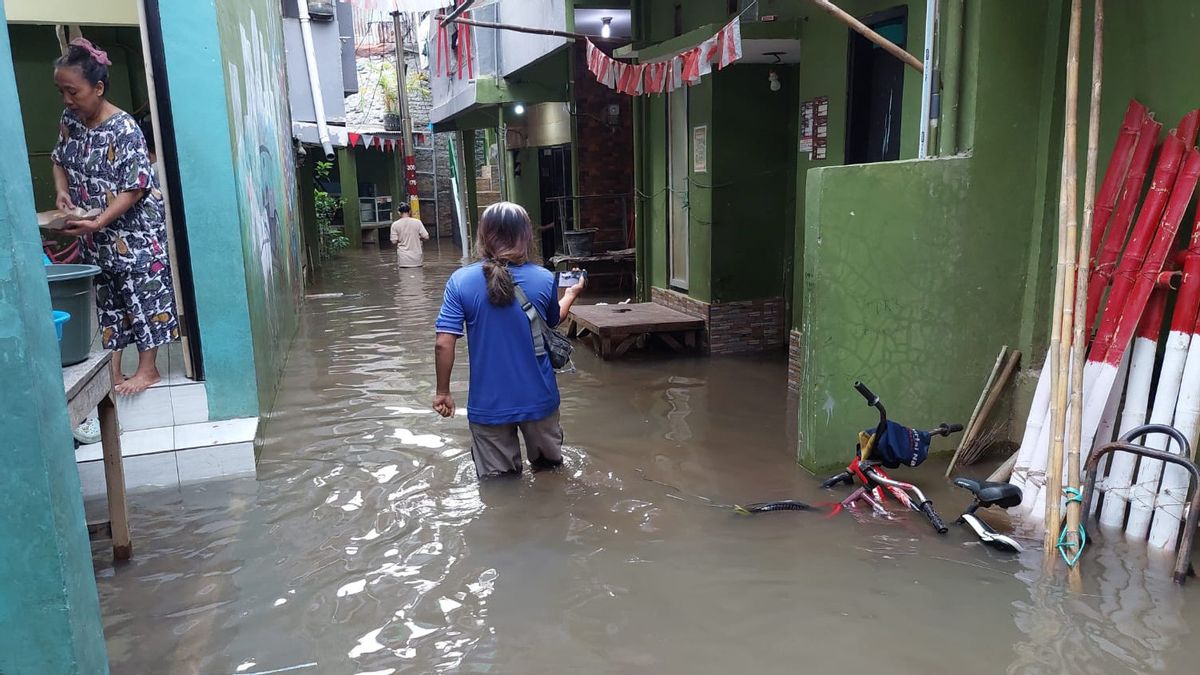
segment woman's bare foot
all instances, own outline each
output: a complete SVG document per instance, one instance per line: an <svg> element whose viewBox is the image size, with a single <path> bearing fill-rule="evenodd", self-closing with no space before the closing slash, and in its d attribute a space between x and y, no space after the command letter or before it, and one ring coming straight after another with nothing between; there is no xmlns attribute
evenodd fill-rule
<svg viewBox="0 0 1200 675"><path fill-rule="evenodd" d="M122 371L121 364L121 351L115 351L110 362L110 368L112 383L115 387L125 382L127 378L125 376Z"/></svg>
<svg viewBox="0 0 1200 675"><path fill-rule="evenodd" d="M123 395L132 395L142 392L160 381L161 377L156 365L157 348L139 352L139 366L133 375L113 388L117 393Z"/></svg>

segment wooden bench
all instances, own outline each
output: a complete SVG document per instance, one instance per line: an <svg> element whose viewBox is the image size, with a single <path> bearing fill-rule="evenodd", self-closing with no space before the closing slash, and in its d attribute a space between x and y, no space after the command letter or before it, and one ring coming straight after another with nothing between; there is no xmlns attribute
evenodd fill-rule
<svg viewBox="0 0 1200 675"><path fill-rule="evenodd" d="M639 303L619 305L587 305L574 307L568 317L566 324L568 337L579 338L589 338L594 349L605 360L623 355L644 335L654 336L677 352L696 349L705 324L703 320L655 303Z"/></svg>
<svg viewBox="0 0 1200 675"><path fill-rule="evenodd" d="M112 540L114 559L127 561L133 552L129 528L124 474L117 409L114 395L110 362L113 355L111 351L99 350L91 352L87 360L79 364L63 368L63 378L71 429L83 422L93 409L98 409L108 507L108 520L88 523L89 534L96 538L104 538L106 534Z"/></svg>

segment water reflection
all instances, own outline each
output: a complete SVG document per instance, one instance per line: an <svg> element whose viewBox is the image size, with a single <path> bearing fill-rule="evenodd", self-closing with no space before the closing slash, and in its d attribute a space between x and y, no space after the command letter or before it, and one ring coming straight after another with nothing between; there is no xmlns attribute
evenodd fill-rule
<svg viewBox="0 0 1200 675"><path fill-rule="evenodd" d="M665 358L635 353L607 364L580 350L578 374L562 377L565 466L556 471L479 484L474 475L465 417L443 420L427 411L433 386L432 321L457 254L428 255L426 269L398 271L390 251L346 254L313 293L342 292L342 296L309 299L274 410L267 419L257 477L130 497L137 553L130 565L114 568L103 544L97 546L96 566L113 673L542 673L694 673L859 672L938 673L967 658L982 671L1031 672L1193 671L1200 646L1183 638L1200 616L1196 587L1174 588L1166 571L1129 548L1096 546L1085 558L1089 587L1077 598L1038 584L1036 552L1018 560L979 545L960 527L939 538L920 516L898 512L892 518L788 512L743 517L715 505L790 498L819 503L843 498L846 491L823 492L794 462L794 439L788 437L784 363L779 355L744 358ZM934 460L906 476L921 484L949 518L966 498L946 487ZM465 403L466 372L454 388Z"/></svg>

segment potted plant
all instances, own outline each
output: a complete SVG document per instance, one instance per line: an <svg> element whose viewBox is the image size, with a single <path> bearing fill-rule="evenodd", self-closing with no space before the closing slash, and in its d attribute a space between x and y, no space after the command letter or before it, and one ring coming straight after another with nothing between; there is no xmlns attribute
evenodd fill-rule
<svg viewBox="0 0 1200 675"><path fill-rule="evenodd" d="M382 91L385 104L385 112L383 120L385 131L398 131L402 130L399 103L399 95L396 78L391 68L386 65L380 69L379 78L379 87Z"/></svg>

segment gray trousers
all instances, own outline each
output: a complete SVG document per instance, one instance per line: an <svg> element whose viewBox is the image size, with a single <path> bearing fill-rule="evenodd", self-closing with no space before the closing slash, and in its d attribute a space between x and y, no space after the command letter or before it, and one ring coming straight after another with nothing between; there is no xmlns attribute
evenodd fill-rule
<svg viewBox="0 0 1200 675"><path fill-rule="evenodd" d="M526 451L532 469L538 470L556 467L562 464L562 452L563 433L559 420L558 410L541 420L500 425L468 424L472 435L472 455L479 478L509 474L520 474L523 466L518 431L524 439Z"/></svg>

